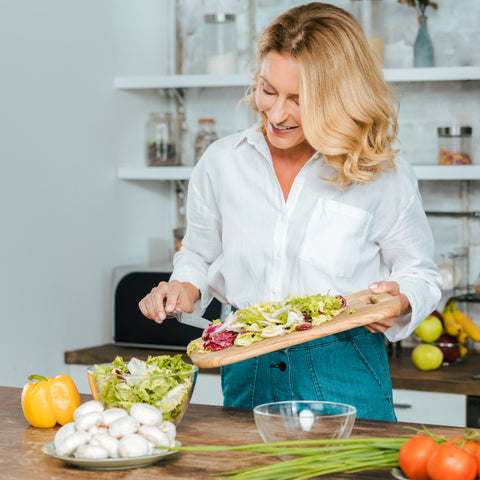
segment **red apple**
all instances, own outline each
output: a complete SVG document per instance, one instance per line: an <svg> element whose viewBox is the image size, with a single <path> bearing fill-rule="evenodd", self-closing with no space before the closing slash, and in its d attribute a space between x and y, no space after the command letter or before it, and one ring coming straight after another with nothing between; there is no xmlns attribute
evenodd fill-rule
<svg viewBox="0 0 480 480"><path fill-rule="evenodd" d="M444 357L444 361L449 363L453 363L459 358L460 352L458 342L456 338L452 336L448 335L443 335L435 342L442 351Z"/></svg>

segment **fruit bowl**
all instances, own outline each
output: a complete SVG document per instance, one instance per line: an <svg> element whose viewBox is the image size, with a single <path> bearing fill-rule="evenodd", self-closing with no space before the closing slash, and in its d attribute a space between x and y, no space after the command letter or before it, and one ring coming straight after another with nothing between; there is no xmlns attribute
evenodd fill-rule
<svg viewBox="0 0 480 480"><path fill-rule="evenodd" d="M356 414L356 408L347 404L318 401L287 401L258 405L253 411L257 428L265 443L289 441L293 440L348 438L354 425Z"/></svg>
<svg viewBox="0 0 480 480"><path fill-rule="evenodd" d="M441 350L443 357L442 366L449 366L458 364L466 360L469 356L473 347L473 343L470 338L464 343L460 343L455 337L447 335L442 335L439 339L434 342L425 342L420 340L414 335L412 335L415 345L426 344L436 346Z"/></svg>
<svg viewBox="0 0 480 480"><path fill-rule="evenodd" d="M198 366L187 364L182 361L171 361L169 356L162 357L150 357L153 359L166 359L168 366L156 369L146 362L132 358L129 363L118 362L118 356L114 363L90 366L87 371L90 387L95 400L101 401L106 409L117 407L129 410L134 403L147 403L159 408L162 412L164 421L170 421L175 424L179 423L186 412L192 396L198 373Z"/></svg>

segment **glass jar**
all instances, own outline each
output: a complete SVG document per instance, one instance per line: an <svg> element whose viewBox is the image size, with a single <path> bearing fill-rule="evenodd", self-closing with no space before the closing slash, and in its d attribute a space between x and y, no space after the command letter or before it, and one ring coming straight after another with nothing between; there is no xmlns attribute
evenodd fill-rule
<svg viewBox="0 0 480 480"><path fill-rule="evenodd" d="M172 166L178 164L177 156L176 137L176 132L171 112L164 113L152 112L149 117L147 124L147 157L148 165L153 166Z"/></svg>
<svg viewBox="0 0 480 480"><path fill-rule="evenodd" d="M217 13L215 14L208 14L204 16L206 27L206 42L205 46L206 62L206 74L232 74L236 73L237 52L235 23L235 14Z"/></svg>
<svg viewBox="0 0 480 480"><path fill-rule="evenodd" d="M437 129L438 133L439 152L438 159L438 165L468 165L472 163L471 152L471 146L472 128L469 126L463 126L459 127L441 127Z"/></svg>
<svg viewBox="0 0 480 480"><path fill-rule="evenodd" d="M368 40L372 50L380 65L382 68L384 65L384 43L383 38L384 10L383 12L384 5L383 0L351 0L352 13L357 19L361 25L364 32Z"/></svg>
<svg viewBox="0 0 480 480"><path fill-rule="evenodd" d="M198 120L198 132L196 136L195 143L195 165L199 161L201 157L209 145L219 138L218 137L214 129L215 125L214 119L210 118L202 118Z"/></svg>

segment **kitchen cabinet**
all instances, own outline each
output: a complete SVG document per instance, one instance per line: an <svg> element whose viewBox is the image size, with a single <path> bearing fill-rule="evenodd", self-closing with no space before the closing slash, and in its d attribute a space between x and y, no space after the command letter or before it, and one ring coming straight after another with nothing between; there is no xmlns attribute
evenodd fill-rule
<svg viewBox="0 0 480 480"><path fill-rule="evenodd" d="M398 420L402 422L411 422L462 427L466 427L466 395L449 393L429 392L411 390L393 389L393 396L395 411Z"/></svg>

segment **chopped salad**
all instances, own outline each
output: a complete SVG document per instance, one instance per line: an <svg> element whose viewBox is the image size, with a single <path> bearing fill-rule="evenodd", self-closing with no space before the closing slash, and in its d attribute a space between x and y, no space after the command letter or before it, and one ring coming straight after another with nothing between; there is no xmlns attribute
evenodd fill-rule
<svg viewBox="0 0 480 480"><path fill-rule="evenodd" d="M241 346L247 346L264 339L287 334L297 331L306 330L326 322L343 312L355 313L355 310L348 310L346 298L340 295L324 295L319 294L307 296L296 296L290 295L280 302L263 302L243 308L231 313L224 322L216 321L205 330L200 338L190 342L187 352L189 355L193 351L204 353L225 349L234 345Z"/></svg>
<svg viewBox="0 0 480 480"><path fill-rule="evenodd" d="M134 358L126 363L120 355L111 364L95 365L92 375L97 383L99 400L104 404L105 408L119 407L128 410L136 403L145 403L153 405L160 409L163 414L163 420L174 421L179 416L189 399L195 377L194 373L197 369L184 362L180 354L173 356L166 355L156 356L151 356L145 361Z"/></svg>

